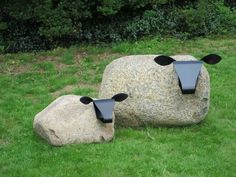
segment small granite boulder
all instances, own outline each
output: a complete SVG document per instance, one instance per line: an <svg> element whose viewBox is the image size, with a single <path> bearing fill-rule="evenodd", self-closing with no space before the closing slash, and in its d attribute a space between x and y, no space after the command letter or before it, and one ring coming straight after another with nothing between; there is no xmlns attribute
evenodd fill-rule
<svg viewBox="0 0 236 177"><path fill-rule="evenodd" d="M85 105L80 102L80 96L72 95L67 95L60 97L54 101L48 106L43 110L36 115L33 124L34 131L38 133L42 137L49 143L56 146L61 146L66 144L79 143L96 143L100 142L109 141L113 139L114 133L114 113L113 116L113 123L104 123L97 119L94 108L93 104Z"/></svg>
<svg viewBox="0 0 236 177"><path fill-rule="evenodd" d="M118 58L107 66L104 72L99 97L111 97L114 93L125 92L130 96L123 104L117 104L115 110L116 120L116 124L124 126L135 126L150 125L154 126L167 125L185 125L197 123L204 119L208 111L209 106L210 84L209 76L206 68L202 65L197 84L195 94L182 94L181 90L179 86L178 77L174 69L172 64L164 67L155 63L154 58L158 55L135 55ZM177 61L187 61L196 60L194 57L187 55L177 55L172 57Z"/></svg>

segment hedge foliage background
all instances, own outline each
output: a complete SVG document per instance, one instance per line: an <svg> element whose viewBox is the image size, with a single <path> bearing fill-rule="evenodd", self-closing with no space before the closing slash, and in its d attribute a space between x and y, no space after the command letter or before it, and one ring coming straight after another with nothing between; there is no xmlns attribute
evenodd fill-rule
<svg viewBox="0 0 236 177"><path fill-rule="evenodd" d="M146 35L167 35L185 39L213 34L227 34L229 33L236 34L236 12L235 8L236 4L235 0L141 0L69 0L9 0L0 0L0 52L36 51L43 49L49 49L62 45L64 46L84 42L94 43L109 42L115 42L123 40L134 40Z"/></svg>

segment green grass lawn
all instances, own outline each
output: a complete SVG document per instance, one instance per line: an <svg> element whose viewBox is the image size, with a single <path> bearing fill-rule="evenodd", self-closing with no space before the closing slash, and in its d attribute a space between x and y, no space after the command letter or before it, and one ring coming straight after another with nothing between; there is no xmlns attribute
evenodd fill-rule
<svg viewBox="0 0 236 177"><path fill-rule="evenodd" d="M91 177L158 176L171 177L178 176L182 177L197 176L231 177L236 176L236 48L236 38L224 37L207 38L209 39L200 38L184 42L174 39L162 39L156 38L144 39L134 43L125 42L108 47L94 46L74 46L68 49L58 48L54 50L35 54L24 53L0 55L0 177L14 176L18 177L39 176L48 177L65 176L72 177L76 176ZM198 58L205 56L210 53L216 53L222 56L223 60L217 65L212 66L206 65L211 77L211 101L210 110L205 120L201 124L185 127L161 128L152 128L146 127L133 129L116 127L115 138L111 143L97 144L87 144L69 145L62 147L51 147L32 130L32 123L35 115L60 95L71 94L85 95L96 97L98 92L105 66L118 57L133 54L190 54Z"/></svg>

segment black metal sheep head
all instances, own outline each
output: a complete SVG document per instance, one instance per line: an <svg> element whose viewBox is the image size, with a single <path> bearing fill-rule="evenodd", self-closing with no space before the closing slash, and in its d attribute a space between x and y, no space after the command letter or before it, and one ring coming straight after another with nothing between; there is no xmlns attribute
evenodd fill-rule
<svg viewBox="0 0 236 177"><path fill-rule="evenodd" d="M104 123L111 123L112 121L113 114L113 110L115 105L115 101L118 102L120 102L124 100L128 97L128 94L122 93L121 93L114 95L111 99L107 99L93 100L92 98L85 96L80 98L80 101L84 104L88 104L92 102L94 106L97 118L101 120Z"/></svg>
<svg viewBox="0 0 236 177"><path fill-rule="evenodd" d="M179 85L183 94L191 94L195 93L196 88L199 74L200 73L203 62L203 61L208 64L215 64L221 61L221 57L215 54L211 54L204 57L199 61L177 61L172 58L168 56L160 55L162 56L158 56L153 60L160 65L164 66L168 65L172 63L174 64L174 68L178 76L179 80Z"/></svg>

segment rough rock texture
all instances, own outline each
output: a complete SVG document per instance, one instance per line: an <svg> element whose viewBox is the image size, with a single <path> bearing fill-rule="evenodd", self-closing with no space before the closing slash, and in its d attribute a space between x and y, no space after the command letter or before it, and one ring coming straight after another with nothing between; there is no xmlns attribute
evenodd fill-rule
<svg viewBox="0 0 236 177"><path fill-rule="evenodd" d="M197 123L204 119L208 111L209 105L209 97L210 91L209 82L209 76L205 67L203 65L200 73L198 83L195 94L182 95L178 82L178 77L173 67L173 63L167 66L159 66L153 59L158 55L135 55L131 56L123 57L115 60L107 66L104 73L100 91L100 97L110 97L116 93L123 92L130 94L128 98L123 104L117 104L115 110L116 120L116 124L124 126L135 126L146 125L148 124L153 126L166 125L185 125ZM171 57L177 60L197 60L193 57L188 55L177 55Z"/></svg>
<svg viewBox="0 0 236 177"><path fill-rule="evenodd" d="M36 115L33 124L34 129L39 135L45 139L51 144L56 146L60 146L65 144L80 143L87 143L100 142L112 140L114 133L114 120L112 123L105 124L96 118L93 103L88 104L90 105L85 105L80 102L80 96L72 95L67 95L60 97L54 101L48 106L43 110ZM114 119L114 114L113 116L113 121Z"/></svg>

